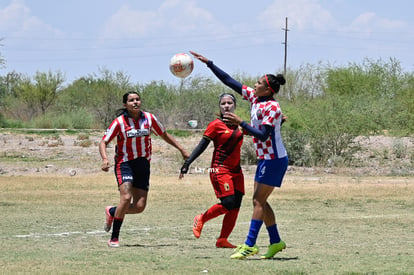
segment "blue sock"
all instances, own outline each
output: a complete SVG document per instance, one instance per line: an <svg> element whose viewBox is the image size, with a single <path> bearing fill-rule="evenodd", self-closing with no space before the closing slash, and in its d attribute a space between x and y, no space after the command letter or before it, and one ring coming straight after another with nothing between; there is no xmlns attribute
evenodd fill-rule
<svg viewBox="0 0 414 275"><path fill-rule="evenodd" d="M249 246L249 247L253 247L256 243L257 237L263 222L262 220L256 220L252 219L250 223L250 227L249 231L245 244Z"/></svg>
<svg viewBox="0 0 414 275"><path fill-rule="evenodd" d="M281 240L279 234L278 229L276 224L275 224L268 227L267 226L267 230L269 235L270 240L270 244L279 243Z"/></svg>

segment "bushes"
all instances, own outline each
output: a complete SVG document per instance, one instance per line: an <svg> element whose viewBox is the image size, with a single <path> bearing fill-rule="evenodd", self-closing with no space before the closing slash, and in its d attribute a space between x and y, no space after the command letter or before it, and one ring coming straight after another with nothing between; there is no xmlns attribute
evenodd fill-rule
<svg viewBox="0 0 414 275"><path fill-rule="evenodd" d="M414 77L412 73L403 73L398 62L391 60L389 62L366 60L361 64L351 64L347 67L335 68L321 64L305 66L296 71L288 71L287 83L276 97L289 121L282 126L282 134L288 150L291 164L303 166L352 165L352 154L358 150L358 145L354 143L355 137L375 134L386 130L390 133L408 136L413 135L414 127ZM31 105L32 101L21 99L18 87L22 88L18 81L32 82L16 74L12 82L8 82L10 78L0 77L0 127L13 127L60 128L68 129L106 128L114 118L116 110L122 107L122 94L129 90L137 90L142 96L142 108L155 114L168 129L187 129L189 120L198 120L198 128L204 129L219 111L218 96L224 92L235 93L214 78L194 77L186 78L178 87L159 81L144 85L129 83L129 77L123 73L104 70L100 75L93 75L79 78L65 88L52 90L56 96L42 115L39 108ZM250 113L249 104L237 95L237 114L243 119L248 121ZM245 146L242 162L250 164L255 162L255 153L252 146ZM245 85L253 86L258 77L238 76L236 78ZM25 91L30 95L30 84ZM246 138L245 143L251 142Z"/></svg>
<svg viewBox="0 0 414 275"><path fill-rule="evenodd" d="M47 115L37 117L29 123L26 127L30 128L53 129L96 129L97 127L96 122L92 114L81 108L75 112L65 113L56 113L58 114L51 113L45 114Z"/></svg>

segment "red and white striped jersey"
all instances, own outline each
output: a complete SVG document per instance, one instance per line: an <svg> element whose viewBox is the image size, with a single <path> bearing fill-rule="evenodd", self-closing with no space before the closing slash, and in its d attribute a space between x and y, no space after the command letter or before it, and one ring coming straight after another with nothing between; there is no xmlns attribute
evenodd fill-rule
<svg viewBox="0 0 414 275"><path fill-rule="evenodd" d="M115 154L115 163L120 163L142 157L146 157L150 162L152 153L152 144L150 135L152 131L156 135L161 135L165 133L165 129L164 127L153 114L141 111L141 115L139 121L136 121L126 113L116 118L111 124L104 134L103 139L107 144L117 136L117 142Z"/></svg>
<svg viewBox="0 0 414 275"><path fill-rule="evenodd" d="M273 126L274 130L264 142L255 137L252 138L255 146L257 157L260 159L266 159L266 160L286 157L287 153L281 137L280 129L282 117L282 111L278 102L273 99L261 102L260 102L258 98L254 93L254 89L243 85L242 90L242 96L251 103L251 125L255 128L260 130L265 125Z"/></svg>

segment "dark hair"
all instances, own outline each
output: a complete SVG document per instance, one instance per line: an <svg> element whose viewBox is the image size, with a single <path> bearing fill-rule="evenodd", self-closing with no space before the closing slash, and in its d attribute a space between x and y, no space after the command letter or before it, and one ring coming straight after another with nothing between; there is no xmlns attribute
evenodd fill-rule
<svg viewBox="0 0 414 275"><path fill-rule="evenodd" d="M134 94L138 95L140 99L141 97L138 92L134 91L130 91L126 92L123 96L123 102L124 104L127 103L128 97L129 95Z"/></svg>
<svg viewBox="0 0 414 275"><path fill-rule="evenodd" d="M274 93L278 93L281 85L283 85L287 82L282 74L277 74L276 76L272 74L267 74L265 75L268 86L270 87L273 92Z"/></svg>
<svg viewBox="0 0 414 275"><path fill-rule="evenodd" d="M138 92L134 91L130 91L126 92L123 96L122 100L124 104L126 104L128 100L128 96L132 94L135 94L139 96L139 98L141 98L140 94ZM117 117L123 114L126 110L126 108L120 108L115 111L115 116Z"/></svg>
<svg viewBox="0 0 414 275"><path fill-rule="evenodd" d="M229 93L221 93L223 94L219 95L219 105L223 97L227 96L231 98L234 103L235 106L236 104L236 99L234 95Z"/></svg>

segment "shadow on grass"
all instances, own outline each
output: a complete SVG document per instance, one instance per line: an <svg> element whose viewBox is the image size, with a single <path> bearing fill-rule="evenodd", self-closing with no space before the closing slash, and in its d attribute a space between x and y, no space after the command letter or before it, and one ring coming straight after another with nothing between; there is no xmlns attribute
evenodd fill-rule
<svg viewBox="0 0 414 275"><path fill-rule="evenodd" d="M121 246L125 247L136 247L149 248L153 247L154 248L167 247L172 246L176 246L176 244L161 244L155 245L139 244L128 244L124 245Z"/></svg>
<svg viewBox="0 0 414 275"><path fill-rule="evenodd" d="M274 261L286 261L299 260L299 257L295 256L297 257L274 257L269 259L253 258L250 260L256 260L269 261L273 260Z"/></svg>
<svg viewBox="0 0 414 275"><path fill-rule="evenodd" d="M250 260L257 261L255 260L264 261L286 261L299 260L299 257L275 257L270 259L252 258L246 257L248 258L240 259L241 260ZM198 259L210 259L214 257L206 256L198 256L193 258ZM235 261L237 261L236 259Z"/></svg>

